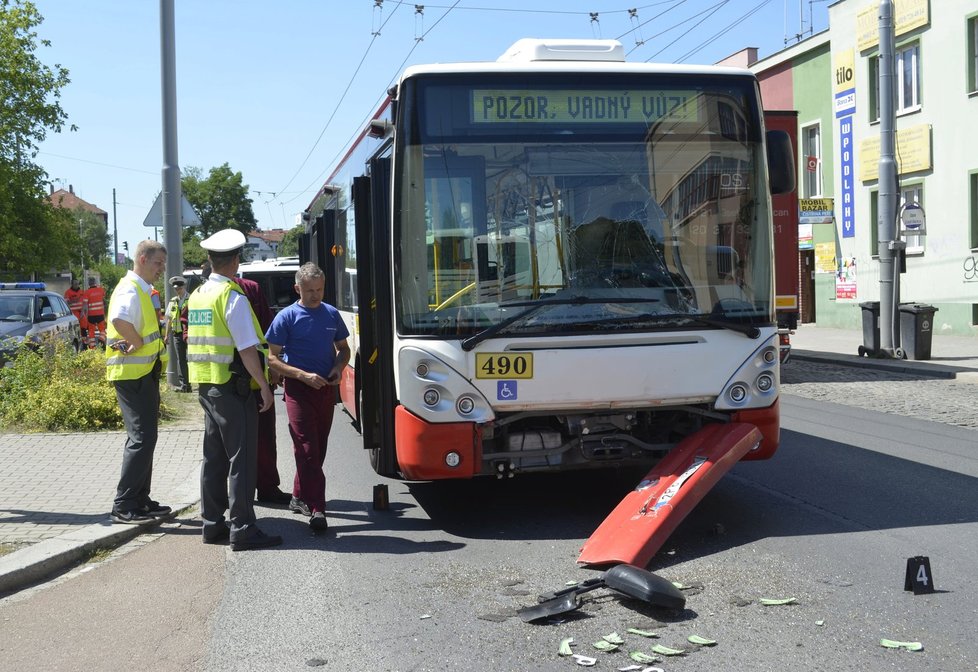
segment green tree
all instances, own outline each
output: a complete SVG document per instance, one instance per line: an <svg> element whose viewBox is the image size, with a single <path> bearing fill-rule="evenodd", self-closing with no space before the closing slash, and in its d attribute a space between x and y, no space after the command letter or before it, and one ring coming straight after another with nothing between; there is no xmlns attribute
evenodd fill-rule
<svg viewBox="0 0 978 672"><path fill-rule="evenodd" d="M248 185L244 184L241 173L232 171L227 162L218 167L211 168L206 178L202 177L203 173L200 168L192 167L185 169L181 181L183 194L194 207L200 218L201 225L196 232L201 240L220 230L227 228L237 229L246 235L257 227L249 192Z"/></svg>
<svg viewBox="0 0 978 672"><path fill-rule="evenodd" d="M48 67L35 55L39 46L50 47L48 40L38 40L36 29L43 19L32 2L21 0L0 0L0 270L19 275L65 267L77 253L77 241L68 213L59 212L46 199L47 174L35 161L39 146L49 131L60 132L68 118L59 102L62 88L69 84L68 71L59 65Z"/></svg>
<svg viewBox="0 0 978 672"><path fill-rule="evenodd" d="M78 222L79 245L83 255L86 267L91 267L105 259L111 240L105 221L99 216L94 213L77 207L71 214L72 220Z"/></svg>
<svg viewBox="0 0 978 672"><path fill-rule="evenodd" d="M185 268L195 268L200 267L207 258L207 253L200 246L200 240L195 233L195 227L184 227L182 234L183 262Z"/></svg>
<svg viewBox="0 0 978 672"><path fill-rule="evenodd" d="M299 256L299 242L304 232L304 227L301 225L293 228L286 232L278 248L278 256Z"/></svg>

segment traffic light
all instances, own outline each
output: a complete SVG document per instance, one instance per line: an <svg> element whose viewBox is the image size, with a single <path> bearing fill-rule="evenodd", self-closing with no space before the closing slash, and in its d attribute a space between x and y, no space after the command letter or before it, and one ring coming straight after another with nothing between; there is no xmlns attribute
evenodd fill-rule
<svg viewBox="0 0 978 672"><path fill-rule="evenodd" d="M128 242L129 241L124 241L123 244L124 251L125 251L128 256L129 249Z"/></svg>

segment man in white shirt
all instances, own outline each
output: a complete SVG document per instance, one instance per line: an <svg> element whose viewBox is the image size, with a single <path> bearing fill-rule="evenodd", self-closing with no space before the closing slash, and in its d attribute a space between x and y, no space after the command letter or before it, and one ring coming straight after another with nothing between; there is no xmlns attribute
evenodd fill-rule
<svg viewBox="0 0 978 672"><path fill-rule="evenodd" d="M171 508L160 504L150 498L153 459L157 442L160 399L159 383L162 362L165 358L165 350L150 297L152 285L164 273L167 254L164 246L157 241L143 240L137 245L134 257L134 269L121 279L111 296L107 318L107 377L114 387L127 432L120 478L110 518L116 523L139 524L171 513Z"/></svg>

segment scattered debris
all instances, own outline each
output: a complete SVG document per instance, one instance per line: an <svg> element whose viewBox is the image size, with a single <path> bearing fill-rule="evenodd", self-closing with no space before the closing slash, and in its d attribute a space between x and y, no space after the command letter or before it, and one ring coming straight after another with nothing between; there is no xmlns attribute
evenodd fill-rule
<svg viewBox="0 0 978 672"><path fill-rule="evenodd" d="M690 635L687 639L690 643L695 644L701 646L715 646L718 642L715 640L706 638L693 634L695 635Z"/></svg>
<svg viewBox="0 0 978 672"><path fill-rule="evenodd" d="M676 656L683 655L686 651L683 649L676 649L659 644L655 644L651 649L654 653L665 656Z"/></svg>
<svg viewBox="0 0 978 672"><path fill-rule="evenodd" d="M640 651L633 651L629 653L629 657L636 662L646 664L658 662L660 660L656 657Z"/></svg>
<svg viewBox="0 0 978 672"><path fill-rule="evenodd" d="M623 639L617 632L613 632L609 634L602 636L602 639L607 642L616 645L620 645L625 643Z"/></svg>
<svg viewBox="0 0 978 672"><path fill-rule="evenodd" d="M306 665L310 667L318 667L326 665L327 661L325 659L317 658L311 658L306 661Z"/></svg>
<svg viewBox="0 0 978 672"><path fill-rule="evenodd" d="M576 663L581 666L594 666L598 660L596 658L585 656L578 654L573 654L573 659L574 657Z"/></svg>
<svg viewBox="0 0 978 672"><path fill-rule="evenodd" d="M658 634L652 631L644 630L636 628L628 628L626 632L631 634L635 634L643 637L650 638L655 638L659 636Z"/></svg>
<svg viewBox="0 0 978 672"><path fill-rule="evenodd" d="M429 614L422 614L419 618L419 620L423 620L432 618L433 617Z"/></svg>
<svg viewBox="0 0 978 672"><path fill-rule="evenodd" d="M823 620L817 620L816 622L815 620L815 625L821 627L825 625L825 621Z"/></svg>
<svg viewBox="0 0 978 672"><path fill-rule="evenodd" d="M609 652L613 652L619 650L619 644L615 644L603 639L591 644L594 648L600 651Z"/></svg>
<svg viewBox="0 0 978 672"><path fill-rule="evenodd" d="M909 651L922 651L924 647L921 642L907 642L891 640L884 638L880 640L880 645L886 648L897 649L903 649Z"/></svg>
<svg viewBox="0 0 978 672"><path fill-rule="evenodd" d="M572 638L566 638L561 641L558 652L558 656L569 656L573 655L571 648L572 643L573 645L574 639Z"/></svg>
<svg viewBox="0 0 978 672"><path fill-rule="evenodd" d="M797 599L793 597L778 599L764 598L760 598L759 603L764 606L780 606L784 605L797 604Z"/></svg>

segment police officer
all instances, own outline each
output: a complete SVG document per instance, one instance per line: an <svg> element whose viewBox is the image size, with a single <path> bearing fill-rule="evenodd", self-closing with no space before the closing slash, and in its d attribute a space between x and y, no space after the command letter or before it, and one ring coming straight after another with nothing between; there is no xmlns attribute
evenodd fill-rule
<svg viewBox="0 0 978 672"><path fill-rule="evenodd" d="M178 384L174 391L181 392L190 392L189 374L186 356L187 346L183 338L183 333L180 318L187 299L186 282L183 276L174 276L169 279L169 283L174 293L167 307L165 318L166 323L165 330L165 342L172 342L178 365L177 371L178 375Z"/></svg>
<svg viewBox="0 0 978 672"><path fill-rule="evenodd" d="M238 269L242 250L246 242L244 235L236 229L224 229L201 241L201 247L208 252L213 271L205 283L191 294L188 300L188 363L190 382L198 384L199 400L205 414L205 430L201 479L201 511L204 543L221 543L228 538L233 551L261 548L282 544L282 537L264 534L256 525L254 507L257 472L257 411L265 412L272 408L273 399L262 358L266 345L257 318L239 286L232 280ZM260 405L256 404L255 389L261 393Z"/></svg>
<svg viewBox="0 0 978 672"><path fill-rule="evenodd" d="M153 459L157 441L160 398L159 379L167 358L150 295L151 286L164 272L167 256L165 247L157 241L142 240L136 248L133 268L120 280L110 298L107 328L107 379L114 385L127 433L120 479L110 518L116 523L139 524L171 513L171 508L152 500L150 494Z"/></svg>

